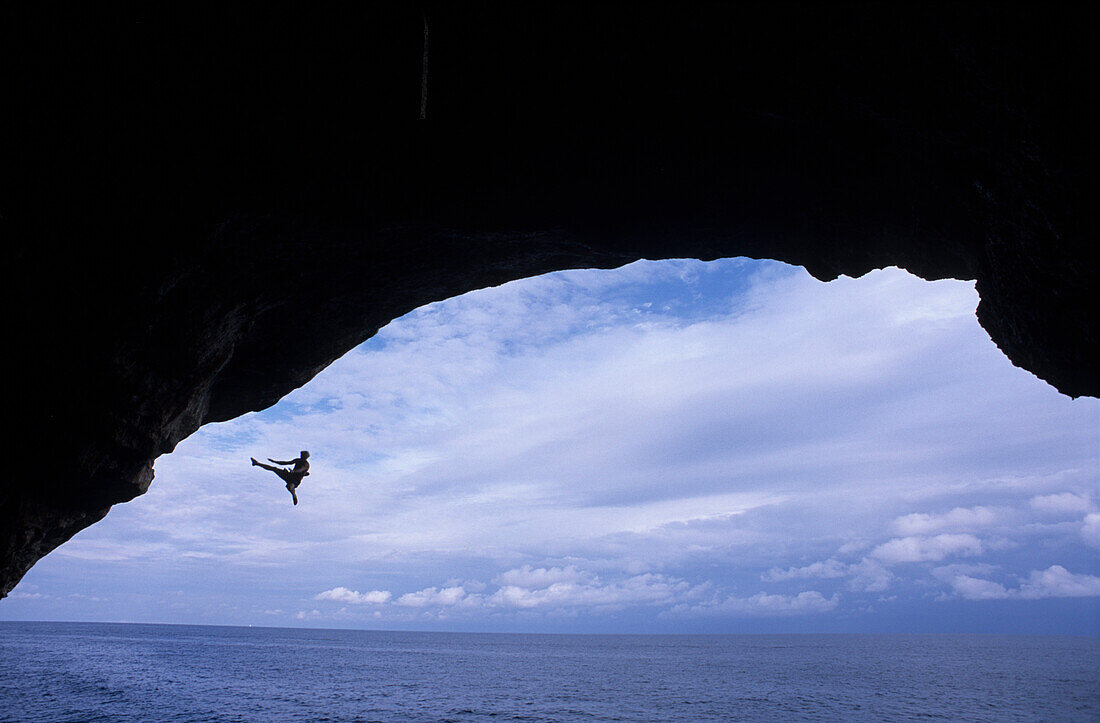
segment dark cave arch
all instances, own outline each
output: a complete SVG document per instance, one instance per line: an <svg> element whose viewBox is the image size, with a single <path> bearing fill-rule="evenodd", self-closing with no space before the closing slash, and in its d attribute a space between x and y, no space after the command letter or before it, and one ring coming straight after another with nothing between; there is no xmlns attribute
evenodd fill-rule
<svg viewBox="0 0 1100 723"><path fill-rule="evenodd" d="M1095 91L1074 80L1091 64L1092 40L1076 9L973 4L959 8L867 5L645 5L628 13L612 4L455 4L432 7L431 113L419 120L423 30L420 9L382 2L306 8L273 4L261 16L237 5L212 11L50 6L7 11L16 116L0 224L13 247L8 297L17 368L14 405L21 423L12 447L34 470L0 492L0 593L6 594L37 559L120 503L148 489L153 460L203 424L269 406L392 319L423 304L476 288L559 269L615 267L640 258L751 256L802 265L820 280L894 264L926 279L976 279L979 320L1008 358L1071 396L1098 395L1095 284L1094 132L1084 108Z"/></svg>

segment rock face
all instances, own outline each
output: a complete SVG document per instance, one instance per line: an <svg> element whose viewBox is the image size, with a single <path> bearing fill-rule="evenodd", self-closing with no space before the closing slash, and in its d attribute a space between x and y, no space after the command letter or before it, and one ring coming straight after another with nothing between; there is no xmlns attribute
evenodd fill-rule
<svg viewBox="0 0 1100 723"><path fill-rule="evenodd" d="M821 280L895 264L925 278L977 279L980 321L1009 359L1071 396L1100 394L1095 296L1095 152L1089 23L1067 8L846 6L685 4L633 5L501 3L262 5L199 12L101 4L35 4L3 19L9 130L4 136L0 229L9 249L5 287L16 433L0 498L0 594L6 594L39 558L120 503L147 490L154 460L202 425L270 406L392 319L428 302L504 281L565 268L617 266L639 258L753 256L801 264Z"/></svg>

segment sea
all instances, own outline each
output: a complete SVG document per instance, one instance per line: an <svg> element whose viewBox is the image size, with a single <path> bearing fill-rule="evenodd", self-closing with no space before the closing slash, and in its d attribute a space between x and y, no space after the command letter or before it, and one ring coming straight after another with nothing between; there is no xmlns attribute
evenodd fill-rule
<svg viewBox="0 0 1100 723"><path fill-rule="evenodd" d="M567 635L441 633L130 624L0 622L0 721L668 721L807 720L1100 721L1100 639L1089 637L946 635Z"/></svg>

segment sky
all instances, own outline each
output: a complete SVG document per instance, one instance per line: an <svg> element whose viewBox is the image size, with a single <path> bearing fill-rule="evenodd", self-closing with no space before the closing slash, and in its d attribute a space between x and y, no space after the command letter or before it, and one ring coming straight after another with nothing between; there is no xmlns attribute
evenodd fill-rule
<svg viewBox="0 0 1100 723"><path fill-rule="evenodd" d="M976 321L973 281L923 281L895 267L825 283L779 261L643 261L612 271L576 270L518 281L425 306L399 319L267 411L204 427L156 462L152 488L41 560L0 607L0 620L79 620L407 630L614 633L953 632L1100 634L1100 399L1067 397L1007 360ZM251 466L248 457L290 459L309 449L312 474L300 486L298 507L274 474Z"/></svg>

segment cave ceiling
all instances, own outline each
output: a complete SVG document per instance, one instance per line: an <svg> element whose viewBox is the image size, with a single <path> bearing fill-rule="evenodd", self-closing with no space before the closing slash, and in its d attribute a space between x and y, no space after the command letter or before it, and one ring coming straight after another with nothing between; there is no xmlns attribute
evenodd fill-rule
<svg viewBox="0 0 1100 723"><path fill-rule="evenodd" d="M1093 38L1076 8L1032 5L457 3L224 4L213 10L104 3L6 8L3 74L8 85L0 231L6 240L10 382L17 421L11 456L28 469L0 490L0 594L8 592L37 559L151 484L153 461L202 425L271 406L391 320L423 304L505 281L566 268L614 267L642 258L751 256L802 265L822 281L893 265L928 279L975 279L981 299L977 318L1009 360L1070 396L1100 395L1096 303L1096 226Z"/></svg>

